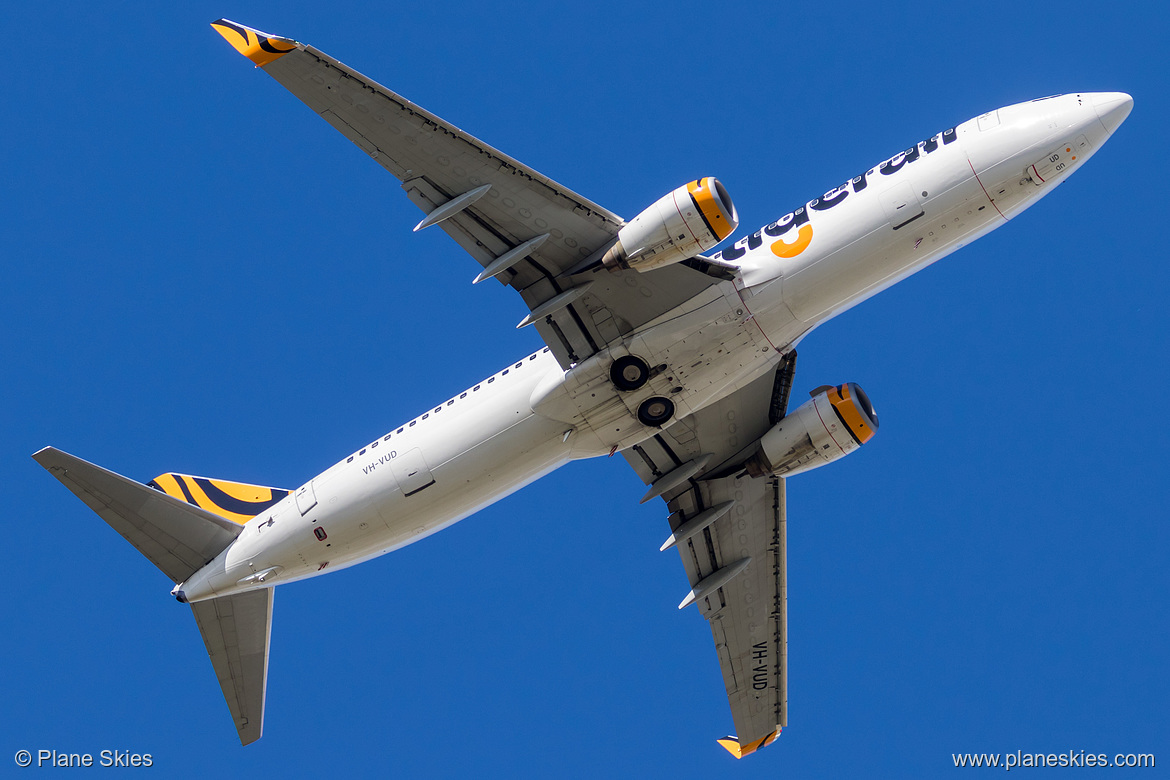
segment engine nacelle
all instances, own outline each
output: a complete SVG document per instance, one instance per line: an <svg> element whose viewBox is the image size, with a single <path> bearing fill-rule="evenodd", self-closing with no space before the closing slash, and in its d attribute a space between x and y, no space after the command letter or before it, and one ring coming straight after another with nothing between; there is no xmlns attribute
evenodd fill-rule
<svg viewBox="0 0 1170 780"><path fill-rule="evenodd" d="M720 182L713 177L706 177L682 186L661 198L618 231L618 243L605 254L602 261L605 267L612 271L631 268L643 272L688 259L713 247L733 232L738 225L738 216L730 197Z"/></svg>
<svg viewBox="0 0 1170 780"><path fill-rule="evenodd" d="M849 454L871 439L878 429L878 418L868 397L856 383L847 383L836 387L825 387L814 391L812 399L787 415L761 438L759 448L745 464L748 473L753 477L774 475L786 477L822 466Z"/></svg>

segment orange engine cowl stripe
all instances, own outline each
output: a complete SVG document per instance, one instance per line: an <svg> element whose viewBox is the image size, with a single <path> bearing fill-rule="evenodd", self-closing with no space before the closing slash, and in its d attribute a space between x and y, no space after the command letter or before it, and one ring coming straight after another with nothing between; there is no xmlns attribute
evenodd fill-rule
<svg viewBox="0 0 1170 780"><path fill-rule="evenodd" d="M829 390L828 397L838 417L858 444L863 444L873 437L875 431L867 421L851 392L848 383Z"/></svg>
<svg viewBox="0 0 1170 780"><path fill-rule="evenodd" d="M688 192L700 215L711 234L721 241L733 232L735 226L730 215L726 214L715 191L715 181L713 177L706 177L702 179L693 181L687 185Z"/></svg>

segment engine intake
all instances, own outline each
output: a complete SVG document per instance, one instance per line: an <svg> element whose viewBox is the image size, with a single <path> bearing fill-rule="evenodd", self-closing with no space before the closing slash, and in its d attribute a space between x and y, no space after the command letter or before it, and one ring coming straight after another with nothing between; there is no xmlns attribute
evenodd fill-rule
<svg viewBox="0 0 1170 780"><path fill-rule="evenodd" d="M713 177L706 177L682 186L661 198L618 231L618 242L603 256L602 263L608 270L631 269L643 272L685 260L713 247L733 232L738 225L738 216L730 197L720 182Z"/></svg>
<svg viewBox="0 0 1170 780"><path fill-rule="evenodd" d="M853 452L873 437L878 427L878 419L868 396L855 382L834 387L830 386L814 391L812 399L785 417L760 439L759 448L744 464L751 477L795 475L824 465Z"/></svg>

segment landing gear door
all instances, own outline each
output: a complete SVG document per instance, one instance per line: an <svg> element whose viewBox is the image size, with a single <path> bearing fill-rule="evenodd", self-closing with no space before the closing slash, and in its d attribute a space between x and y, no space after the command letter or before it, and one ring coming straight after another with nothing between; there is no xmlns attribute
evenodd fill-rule
<svg viewBox="0 0 1170 780"><path fill-rule="evenodd" d="M435 483L434 479L420 449L414 448L391 460L391 469L404 496L410 496Z"/></svg>
<svg viewBox="0 0 1170 780"><path fill-rule="evenodd" d="M895 231L923 215L924 211L910 183L904 182L882 193L882 202L891 226Z"/></svg>
<svg viewBox="0 0 1170 780"><path fill-rule="evenodd" d="M311 481L297 490L296 495L296 504L302 516L311 510L317 503L314 486L314 480Z"/></svg>

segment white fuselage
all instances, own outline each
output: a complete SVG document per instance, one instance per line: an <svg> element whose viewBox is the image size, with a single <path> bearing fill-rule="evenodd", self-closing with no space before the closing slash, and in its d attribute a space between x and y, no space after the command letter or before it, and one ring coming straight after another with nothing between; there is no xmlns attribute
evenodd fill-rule
<svg viewBox="0 0 1170 780"><path fill-rule="evenodd" d="M359 563L408 544L459 521L573 459L602 455L631 446L657 433L636 419L638 404L652 396L670 397L680 420L776 367L778 359L816 326L1001 225L1046 194L1097 150L1126 116L1131 101L1119 93L1081 93L1004 107L923 141L734 244L715 257L740 268L737 280L715 284L693 299L631 333L624 340L564 371L546 349L522 359L342 460L249 523L234 543L179 587L190 602L296 580ZM608 374L614 358L634 353L652 366L668 366L637 391L618 393Z"/></svg>

